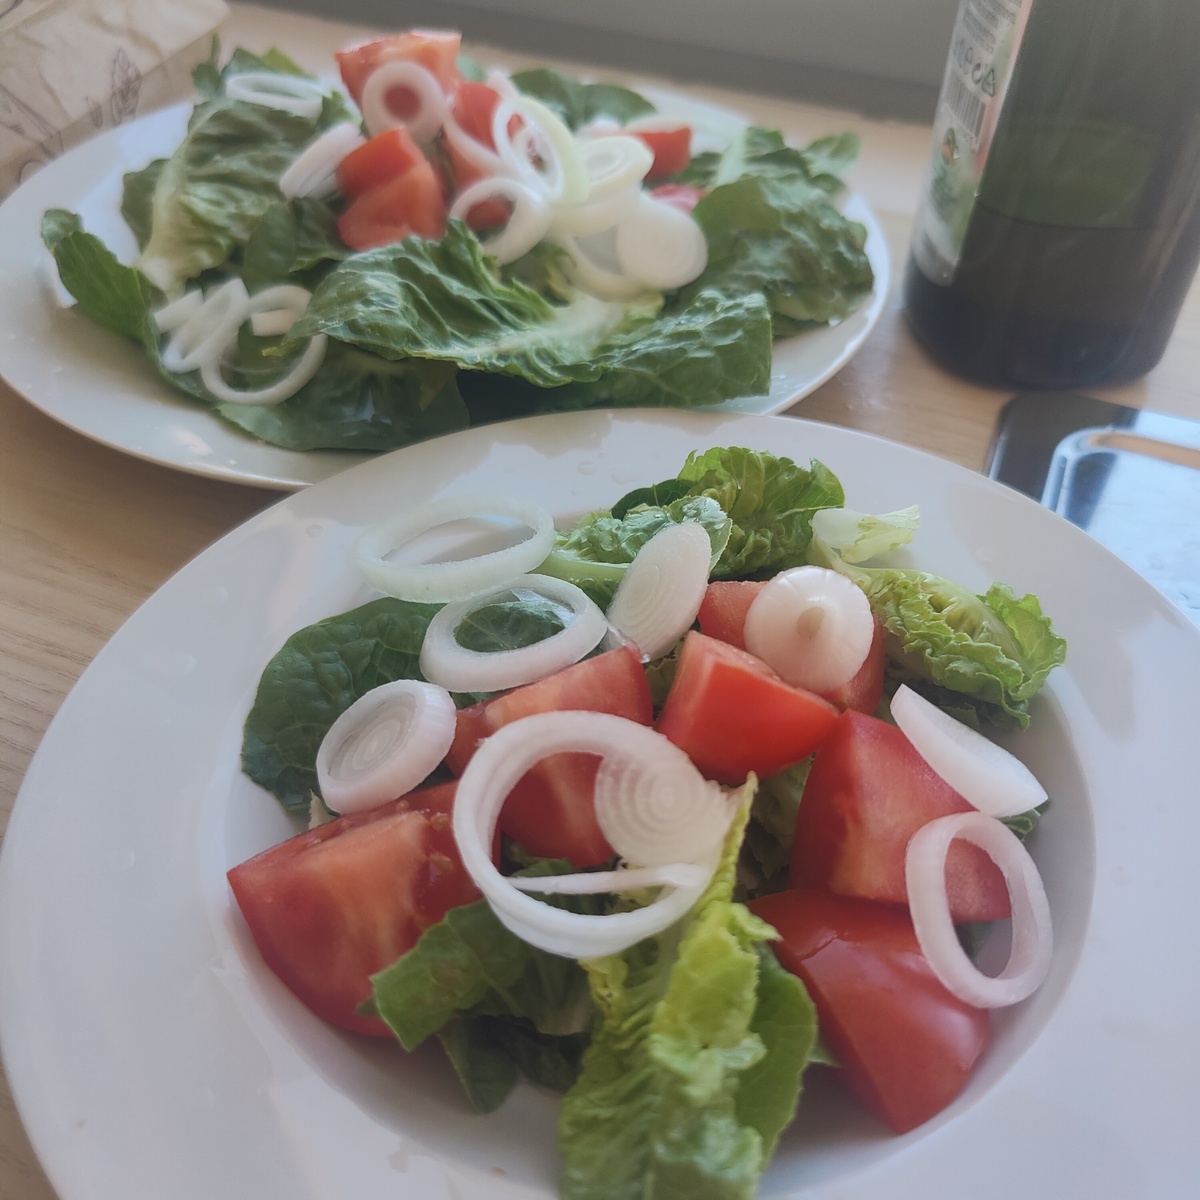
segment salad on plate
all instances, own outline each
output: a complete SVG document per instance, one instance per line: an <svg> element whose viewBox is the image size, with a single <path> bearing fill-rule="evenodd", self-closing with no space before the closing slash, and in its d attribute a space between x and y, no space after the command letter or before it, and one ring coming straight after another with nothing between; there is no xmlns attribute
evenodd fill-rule
<svg viewBox="0 0 1200 1200"><path fill-rule="evenodd" d="M830 468L734 446L692 452L677 475L616 497L610 509L567 521L511 496L447 495L366 528L354 546L366 602L294 633L265 668L243 731L242 769L308 827L228 871L232 893L264 962L311 1011L344 1030L398 1040L407 1051L436 1038L476 1110L498 1109L520 1076L559 1092L562 1197L703 1195L747 1199L792 1120L807 1069L825 1070L887 1128L902 1134L933 1118L958 1096L990 1042L989 1010L1022 1002L1046 977L1053 943L1045 891L1026 845L1049 800L1025 765L980 731L1028 726L1032 701L1067 649L1035 599L996 582L982 596L896 559L920 525L915 508L879 515L854 512ZM1010 924L1006 959L995 968L994 922Z"/></svg>
<svg viewBox="0 0 1200 1200"><path fill-rule="evenodd" d="M62 284L85 316L139 345L172 388L262 441L291 450L386 450L485 421L537 412L608 406L705 406L769 391L773 341L844 320L870 295L874 281L864 227L841 212L842 177L858 150L851 133L792 148L777 131L727 122L717 129L620 86L574 80L550 70L488 71L462 56L457 33L421 30L382 37L338 52L339 82L312 79L281 53L214 55L194 73L200 97L175 152L125 176L120 212L138 245L133 261L123 261L70 210L50 209L41 224Z"/></svg>

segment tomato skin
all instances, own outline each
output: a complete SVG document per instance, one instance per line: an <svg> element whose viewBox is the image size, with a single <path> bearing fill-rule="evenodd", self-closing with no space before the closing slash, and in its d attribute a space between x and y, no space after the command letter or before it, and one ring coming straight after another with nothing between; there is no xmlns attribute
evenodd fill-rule
<svg viewBox="0 0 1200 1200"><path fill-rule="evenodd" d="M881 702L885 683L887 635L883 623L875 617L873 637L866 658L856 674L842 686L827 693L823 693L824 697L840 709L851 709L868 714L873 714Z"/></svg>
<svg viewBox="0 0 1200 1200"><path fill-rule="evenodd" d="M612 713L648 726L652 721L652 703L648 684L637 650L624 645L575 664L541 680L507 692L458 712L456 735L445 762L455 774L461 774L481 739L512 721L537 713L561 710L578 710ZM593 803L594 784L599 759L584 753L561 753L544 758L519 780L502 808L498 828L530 852L541 856L566 858L579 868L606 862L614 853L596 822Z"/></svg>
<svg viewBox="0 0 1200 1200"><path fill-rule="evenodd" d="M837 720L837 709L814 693L788 685L764 663L749 653L692 629L686 636L680 651L674 678L657 723L657 730L685 751L706 777L735 786L740 785L751 771L762 777L772 775L806 757L820 745Z"/></svg>
<svg viewBox="0 0 1200 1200"><path fill-rule="evenodd" d="M805 785L795 830L790 868L792 885L821 886L837 894L906 905L905 858L909 838L928 821L957 812L972 811L972 806L932 770L899 729L883 720L852 710L845 710L816 755ZM1002 919L1010 916L1010 902L1001 872L978 847L956 840L947 854L946 877L951 914L956 923Z"/></svg>
<svg viewBox="0 0 1200 1200"><path fill-rule="evenodd" d="M336 167L336 176L339 189L344 196L351 199L402 175L425 160L425 156L406 128L399 126L377 135L346 155Z"/></svg>
<svg viewBox="0 0 1200 1200"><path fill-rule="evenodd" d="M635 131L633 135L643 142L653 153L653 161L646 176L646 180L656 180L674 175L685 169L691 161L691 128L685 125L670 129Z"/></svg>
<svg viewBox="0 0 1200 1200"><path fill-rule="evenodd" d="M486 84L470 80L463 80L458 86L452 106L452 113L460 128L469 136L491 151L495 150L492 128L494 113L502 98L497 91Z"/></svg>
<svg viewBox="0 0 1200 1200"><path fill-rule="evenodd" d="M939 982L921 952L905 909L805 889L776 893L750 902L749 909L778 930L782 938L771 945L782 966L802 979L818 1010L821 1031L842 1064L839 1075L863 1106L897 1133L905 1133L935 1116L962 1091L974 1066L991 1041L988 1012L962 1003Z"/></svg>
<svg viewBox="0 0 1200 1200"><path fill-rule="evenodd" d="M708 584L696 619L703 633L745 650L744 632L745 618L750 606L765 586L767 580L757 581L713 581Z"/></svg>
<svg viewBox="0 0 1200 1200"><path fill-rule="evenodd" d="M461 82L457 61L461 43L461 34L452 31L414 29L404 32L370 40L335 52L342 79L356 104L360 104L367 77L381 64L393 61L412 61L430 71L449 95Z"/></svg>
<svg viewBox="0 0 1200 1200"><path fill-rule="evenodd" d="M479 893L462 864L451 827L455 782L416 791L369 812L347 815L293 837L232 868L226 876L264 962L312 1012L333 1024L358 1033L388 1037L392 1034L382 1020L357 1014L356 1007L371 995L370 975L393 963L452 908L479 899Z"/></svg>
<svg viewBox="0 0 1200 1200"><path fill-rule="evenodd" d="M445 233L446 207L440 182L431 162L423 159L402 175L370 189L354 199L337 220L339 236L352 249L361 251L396 242L412 234L431 239L439 238Z"/></svg>

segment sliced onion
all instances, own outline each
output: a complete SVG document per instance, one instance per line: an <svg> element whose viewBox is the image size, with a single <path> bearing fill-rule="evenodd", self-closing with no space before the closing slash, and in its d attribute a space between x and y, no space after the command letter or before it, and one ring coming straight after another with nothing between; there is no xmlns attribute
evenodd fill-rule
<svg viewBox="0 0 1200 1200"><path fill-rule="evenodd" d="M314 118L320 114L325 94L322 84L300 76L268 71L257 72L253 71L230 76L224 89L229 98L276 109L303 117Z"/></svg>
<svg viewBox="0 0 1200 1200"><path fill-rule="evenodd" d="M429 622L421 649L419 666L424 677L456 692L495 692L537 681L579 661L603 639L609 629L603 613L581 589L565 580L528 573L490 591L446 604ZM531 645L504 651L479 652L460 645L455 634L460 624L474 611L520 590L559 603L569 610L570 617L563 629Z"/></svg>
<svg viewBox="0 0 1200 1200"><path fill-rule="evenodd" d="M360 106L368 133L375 136L389 129L404 125L416 141L422 143L430 141L442 127L449 108L446 97L437 79L429 70L412 61L389 61L381 64L372 71L363 87ZM412 92L417 102L417 110L411 117L403 118L392 111L388 104L388 93L398 87Z"/></svg>
<svg viewBox="0 0 1200 1200"><path fill-rule="evenodd" d="M501 264L511 263L529 252L546 234L550 226L551 216L550 206L542 196L518 181L502 176L477 181L464 189L455 200L449 212L449 217L465 219L473 207L485 200L496 199L507 201L511 206L510 216L503 228L480 239L483 249Z"/></svg>
<svg viewBox="0 0 1200 1200"><path fill-rule="evenodd" d="M553 516L542 506L503 496L456 495L435 499L366 529L357 540L354 554L363 577L381 592L405 600L436 603L462 599L530 571L544 560L554 543ZM522 542L499 550L454 561L405 564L390 561L387 556L418 537L448 523L491 515L506 517L522 523L533 532Z"/></svg>
<svg viewBox="0 0 1200 1200"><path fill-rule="evenodd" d="M674 205L657 201L643 194L616 227L616 248L618 264L625 273L636 276L652 289L668 290L684 286L702 274L708 262L708 246L703 231L692 217Z"/></svg>
<svg viewBox="0 0 1200 1200"><path fill-rule="evenodd" d="M152 317L158 330L163 333L172 332L197 315L203 305L204 297L202 289L197 287L185 292L153 312Z"/></svg>
<svg viewBox="0 0 1200 1200"><path fill-rule="evenodd" d="M241 278L235 277L205 294L202 305L186 320L175 328L161 355L163 369L175 373L184 373L196 370L206 361L216 360L247 317L249 298Z"/></svg>
<svg viewBox="0 0 1200 1200"><path fill-rule="evenodd" d="M596 819L609 844L627 862L649 867L663 867L676 862L705 862L719 850L733 814L727 793L717 784L702 777L682 750L674 755L663 749L651 761L607 756L598 769L594 791Z"/></svg>
<svg viewBox="0 0 1200 1200"><path fill-rule="evenodd" d="M279 185L282 194L289 199L301 196L320 196L332 193L336 188L336 169L341 160L354 149L365 143L361 133L353 124L342 122L325 131L306 147L289 166L280 178Z"/></svg>
<svg viewBox="0 0 1200 1200"><path fill-rule="evenodd" d="M282 336L294 325L300 314L301 310L286 308L274 308L266 311L251 313L250 318L251 329L255 336L263 337Z"/></svg>
<svg viewBox="0 0 1200 1200"><path fill-rule="evenodd" d="M672 647L695 620L707 587L712 548L708 533L697 521L666 524L640 548L624 574L607 611L608 621L637 646L646 660L658 658Z"/></svg>
<svg viewBox="0 0 1200 1200"><path fill-rule="evenodd" d="M500 174L503 169L503 162L496 153L463 130L453 116L452 111L448 110L443 123L443 132L447 141L468 161L487 177Z"/></svg>
<svg viewBox="0 0 1200 1200"><path fill-rule="evenodd" d="M620 134L589 138L581 143L579 151L582 166L588 182L587 200L603 199L632 187L639 187L653 164L653 153L641 139Z"/></svg>
<svg viewBox="0 0 1200 1200"><path fill-rule="evenodd" d="M1046 791L1029 770L1019 759L978 732L957 720L905 685L901 685L893 696L890 707L895 722L918 752L939 776L976 808L993 817L1011 816L1035 808L1047 799Z"/></svg>
<svg viewBox="0 0 1200 1200"><path fill-rule="evenodd" d="M999 820L976 811L940 817L924 825L909 841L906 858L906 885L912 921L923 953L942 984L965 1003L980 1007L1003 1007L1024 1000L1044 981L1051 963L1053 945L1050 911L1040 874L1020 839ZM971 962L959 942L951 916L945 878L946 855L952 840L963 839L981 848L1004 874L1012 908L1010 957L1004 969L996 976L986 975Z"/></svg>
<svg viewBox="0 0 1200 1200"><path fill-rule="evenodd" d="M551 753L575 751L654 764L661 755L677 763L682 752L650 728L612 714L559 711L533 715L508 724L482 742L459 780L453 812L453 827L463 862L500 921L518 937L548 952L573 958L591 958L618 952L669 927L686 914L703 893L717 861L715 856L703 863L690 884L668 885L649 906L602 916L572 913L535 900L497 870L491 860L491 847L500 810L512 787L531 766ZM684 754L682 770L702 778Z"/></svg>
<svg viewBox="0 0 1200 1200"><path fill-rule="evenodd" d="M521 891L549 894L589 895L637 890L649 887L691 887L697 884L703 886L711 876L711 871L689 861L660 866L627 868L618 870L582 872L563 875L528 877L515 876L508 877L512 885Z"/></svg>
<svg viewBox="0 0 1200 1200"><path fill-rule="evenodd" d="M571 131L551 109L530 96L519 95L502 99L493 112L492 123L493 142L507 174L536 189L551 203L579 203L587 197L588 187L578 145Z"/></svg>
<svg viewBox="0 0 1200 1200"><path fill-rule="evenodd" d="M555 239L567 252L569 256L567 271L572 283L584 291L601 299L628 302L648 292L646 285L639 279L623 273L611 270L600 264L587 252L576 238L564 235Z"/></svg>
<svg viewBox="0 0 1200 1200"><path fill-rule="evenodd" d="M404 679L378 686L364 694L338 717L321 743L316 760L318 781L325 804L337 813L363 812L399 797L416 787L438 766L450 748L456 729L456 707L447 690L423 681Z"/></svg>
<svg viewBox="0 0 1200 1200"><path fill-rule="evenodd" d="M638 201L640 190L636 184L598 199L589 199L579 204L553 206L550 227L551 234L583 236L599 234L615 229L620 220L631 211Z"/></svg>
<svg viewBox="0 0 1200 1200"><path fill-rule="evenodd" d="M327 337L321 333L309 338L303 350L287 370L270 384L257 389L238 389L228 385L221 372L221 355L236 335L236 328L215 355L204 358L199 367L202 381L207 389L218 399L226 403L248 405L274 405L291 397L314 376L322 363L327 349ZM281 284L263 290L247 300L243 317L252 319L256 314L286 309L293 313L293 319L307 307L312 294L297 285Z"/></svg>
<svg viewBox="0 0 1200 1200"><path fill-rule="evenodd" d="M744 637L747 649L768 664L789 684L824 694L850 681L865 661L874 635L874 621L867 597L852 581L835 571L817 566L804 566L782 571L767 582L746 612Z"/></svg>

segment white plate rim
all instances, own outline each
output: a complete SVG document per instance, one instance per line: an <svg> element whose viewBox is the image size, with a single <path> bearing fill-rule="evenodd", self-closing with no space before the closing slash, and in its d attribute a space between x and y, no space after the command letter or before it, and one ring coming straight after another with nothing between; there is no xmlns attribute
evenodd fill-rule
<svg viewBox="0 0 1200 1200"><path fill-rule="evenodd" d="M186 473L277 490L297 490L373 456L369 453L331 450L296 452L262 443L167 387L137 348L62 306L51 263L38 234L42 214L49 208L84 209L85 226L115 245L128 234L115 215L121 173L139 168L176 145L193 105L189 102L170 106L103 132L46 165L0 203L0 276L9 285L0 291L0 376L33 406L67 428L112 449ZM886 237L863 197L850 193L841 202L846 214L867 228L866 250L876 277L875 288L852 315L836 325L815 329L776 343L769 394L730 401L713 410L776 413L805 397L844 367L880 319L890 287L891 269ZM667 90L649 87L656 103L699 114L711 125L741 123L732 113ZM85 218L96 212L105 214L99 225Z"/></svg>
<svg viewBox="0 0 1200 1200"><path fill-rule="evenodd" d="M382 457L276 504L215 544L160 589L103 649L57 714L26 776L0 856L0 1047L31 1138L63 1200L166 1194L185 1200L225 1194L372 1199L400 1179L430 1200L548 1197L519 1151L497 1174L451 1159L392 1127L362 1056L279 995L265 971L248 967L221 877L234 841L267 837L274 815L231 835L237 732L267 645L352 598L356 584L330 569L381 502L485 485L554 490L556 509L571 513L673 470L682 449L739 443L826 462L846 481L849 499L877 509L917 499L925 507L917 561L979 589L997 575L1039 594L1072 646L1072 659L1051 681L1044 702L1072 735L1088 811L1075 824L1082 879L1069 896L1047 880L1064 925L1089 931L1032 1002L1019 1056L999 1078L984 1078L941 1118L903 1139L874 1140L854 1169L808 1183L768 1171L762 1195L847 1200L947 1196L1183 1197L1200 1164L1191 1125L1200 1100L1200 1037L1191 1016L1198 975L1185 950L1200 930L1197 888L1188 869L1200 829L1188 746L1194 679L1200 675L1200 633L1179 609L1085 534L1013 491L938 458L854 432L797 419L637 410L534 418L457 434ZM1170 956L1146 931L1157 928L1165 900L1173 903ZM161 746L131 777L128 764L152 733ZM518 1100L514 1121L540 1111ZM257 1124L240 1125L248 1104Z"/></svg>

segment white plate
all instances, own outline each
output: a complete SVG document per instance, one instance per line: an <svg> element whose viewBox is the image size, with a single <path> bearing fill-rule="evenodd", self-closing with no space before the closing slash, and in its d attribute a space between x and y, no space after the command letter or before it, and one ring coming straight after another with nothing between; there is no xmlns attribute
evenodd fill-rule
<svg viewBox="0 0 1200 1200"><path fill-rule="evenodd" d="M62 306L53 265L38 233L43 213L52 206L71 209L126 262L136 253L131 234L118 214L124 174L174 150L182 137L191 105L177 105L106 132L45 166L0 206L0 375L31 403L57 421L98 442L169 467L246 484L292 491L363 461L366 454L342 451L291 452L256 440L176 392L163 382L139 348ZM777 343L769 395L733 401L719 407L728 411L777 412L814 390L844 366L879 319L889 287L889 260L885 238L865 202L850 195L843 209L868 228L867 253L876 277L875 290L848 319ZM701 116L709 127L729 127L733 115L676 96L674 108ZM665 110L670 94L654 92L655 103Z"/></svg>
<svg viewBox="0 0 1200 1200"><path fill-rule="evenodd" d="M23 783L0 858L0 1046L30 1136L63 1200L254 1198L258 1200L551 1200L554 1184L553 1099L524 1086L492 1117L469 1116L435 1049L415 1055L334 1031L304 1010L261 964L226 891L225 869L293 830L275 802L239 774L240 729L263 665L293 630L356 603L359 592L348 549L359 527L394 509L444 493L500 490L545 502L560 516L609 504L628 489L672 474L690 450L737 443L825 463L841 476L851 503L870 512L921 504L913 561L980 591L996 578L1037 594L1070 644L1069 659L1036 702L1033 728L1014 743L1049 790L1053 807L1034 837L1054 915L1057 945L1051 978L1030 1001L995 1018L996 1041L964 1095L935 1121L898 1139L813 1088L764 1179L762 1196L846 1200L1184 1198L1200 1176L1200 1023L1196 1019L1200 899L1195 860L1200 834L1194 751L1200 632L1163 596L1085 534L1017 493L938 458L833 427L788 418L639 411L543 416L466 432L380 457L282 501L220 541L173 578L132 617L86 671L48 730Z"/></svg>

